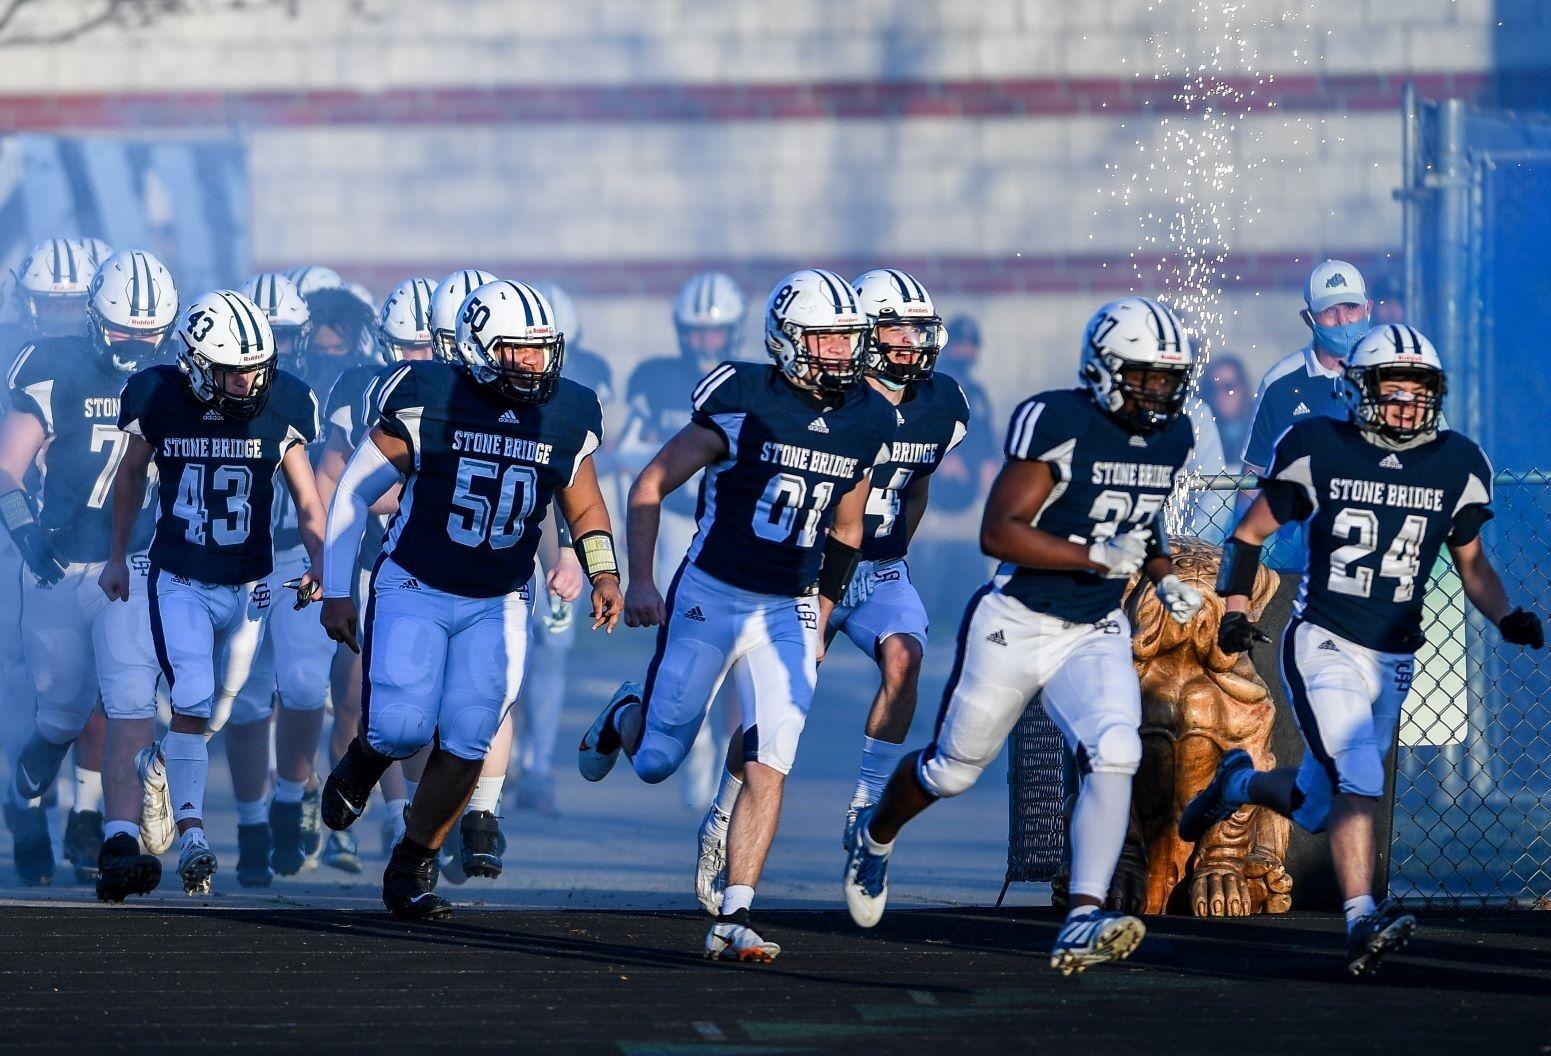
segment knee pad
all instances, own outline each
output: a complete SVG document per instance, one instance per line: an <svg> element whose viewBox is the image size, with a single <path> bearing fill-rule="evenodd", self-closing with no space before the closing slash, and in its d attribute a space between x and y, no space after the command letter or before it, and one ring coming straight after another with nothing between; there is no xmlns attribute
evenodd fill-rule
<svg viewBox="0 0 1551 1056"><path fill-rule="evenodd" d="M35 629L24 632L26 666L32 677L40 707L47 706L71 710L80 698L93 698L87 706L88 712L94 700L96 688L91 665L84 660L89 651L89 643L82 635L63 629Z"/></svg>
<svg viewBox="0 0 1551 1056"><path fill-rule="evenodd" d="M1125 724L1115 723L1103 728L1090 746L1085 745L1088 769L1092 771L1134 775L1139 768L1142 756L1142 745L1138 731L1135 727Z"/></svg>
<svg viewBox="0 0 1551 1056"><path fill-rule="evenodd" d="M690 745L673 738L648 732L630 762L638 775L647 784L655 784L664 781L678 770L688 753Z"/></svg>
<svg viewBox="0 0 1551 1056"><path fill-rule="evenodd" d="M289 709L301 711L314 711L324 708L329 695L330 662L325 662L320 665L314 662L282 662L277 666L276 681L282 704Z"/></svg>
<svg viewBox="0 0 1551 1056"><path fill-rule="evenodd" d="M68 747L86 726L95 704L95 696L62 701L46 699L40 696L37 700L35 726L40 735L48 741Z"/></svg>
<svg viewBox="0 0 1551 1056"><path fill-rule="evenodd" d="M502 717L502 709L484 698L477 701L461 703L450 701L444 705L439 726L439 745L442 750L462 760L480 760L488 753Z"/></svg>
<svg viewBox="0 0 1551 1056"><path fill-rule="evenodd" d="M427 711L411 704L373 700L370 710L366 740L369 747L381 754L395 760L409 758L431 741L433 730L433 718Z"/></svg>
<svg viewBox="0 0 1551 1056"><path fill-rule="evenodd" d="M957 759L945 754L938 747L934 746L923 753L917 768L917 776L924 789L937 798L950 798L964 793L974 786L983 772L983 765Z"/></svg>
<svg viewBox="0 0 1551 1056"><path fill-rule="evenodd" d="M1381 797L1384 791L1385 775L1382 755L1375 743L1358 741L1336 755L1334 760L1338 777L1337 791L1341 793L1372 797Z"/></svg>

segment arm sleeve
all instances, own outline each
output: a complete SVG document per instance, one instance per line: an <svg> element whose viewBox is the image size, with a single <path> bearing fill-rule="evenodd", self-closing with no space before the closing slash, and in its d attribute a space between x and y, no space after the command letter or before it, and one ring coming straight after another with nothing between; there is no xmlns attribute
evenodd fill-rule
<svg viewBox="0 0 1551 1056"><path fill-rule="evenodd" d="M1306 520L1318 508L1318 495L1313 476L1312 456L1306 452L1301 433L1297 428L1288 428L1274 446L1271 468L1257 481L1266 497L1273 515L1281 523Z"/></svg>
<svg viewBox="0 0 1551 1056"><path fill-rule="evenodd" d="M400 474L373 441L361 445L355 452L342 473L328 511L324 549L324 598L351 597L358 553L370 518L370 507L400 481Z"/></svg>

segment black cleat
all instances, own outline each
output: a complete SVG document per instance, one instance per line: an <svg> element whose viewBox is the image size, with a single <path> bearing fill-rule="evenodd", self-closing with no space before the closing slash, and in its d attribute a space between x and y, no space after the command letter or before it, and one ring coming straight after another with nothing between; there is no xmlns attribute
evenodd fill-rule
<svg viewBox="0 0 1551 1056"><path fill-rule="evenodd" d="M469 811L464 814L460 822L461 838L461 858L463 871L470 877L497 878L501 875L503 868L502 856L506 848L506 840L501 830L498 817L489 811Z"/></svg>
<svg viewBox="0 0 1551 1056"><path fill-rule="evenodd" d="M1386 899L1371 913L1359 918L1348 936L1347 967L1351 975L1360 977L1372 974L1385 954L1400 949L1409 941L1417 925L1415 917L1408 913L1394 900Z"/></svg>
<svg viewBox="0 0 1551 1056"><path fill-rule="evenodd" d="M322 823L336 832L348 829L364 812L374 788L393 760L371 749L363 743L358 735L349 745L322 788L320 810Z"/></svg>
<svg viewBox="0 0 1551 1056"><path fill-rule="evenodd" d="M72 811L68 815L64 841L64 857L73 864L77 881L81 883L94 883L99 875L97 858L104 840L104 820L102 814L96 811Z"/></svg>
<svg viewBox="0 0 1551 1056"><path fill-rule="evenodd" d="M99 900L116 903L133 894L149 894L157 888L161 877L161 863L156 857L142 852L138 841L134 836L120 833L104 843L99 853L96 893Z"/></svg>
<svg viewBox="0 0 1551 1056"><path fill-rule="evenodd" d="M315 861L321 852L323 841L321 821L321 786L305 791L301 802L300 825L300 844L304 858Z"/></svg>
<svg viewBox="0 0 1551 1056"><path fill-rule="evenodd" d="M267 887L273 882L274 874L270 864L273 847L269 823L250 824L239 824L237 832L239 855L236 871L238 881L244 887Z"/></svg>
<svg viewBox="0 0 1551 1056"><path fill-rule="evenodd" d="M294 875L300 871L304 862L302 822L303 807L301 803L287 803L276 800L271 803L268 823L273 844L271 864L275 873L282 876Z"/></svg>
<svg viewBox="0 0 1551 1056"><path fill-rule="evenodd" d="M1185 806L1178 823L1178 831L1183 842L1196 843L1215 825L1234 813L1240 805L1228 802L1225 797L1225 784L1232 775L1246 768L1253 769L1253 761L1248 752L1242 749L1232 749L1220 759L1217 770L1209 784Z"/></svg>
<svg viewBox="0 0 1551 1056"><path fill-rule="evenodd" d="M415 858L405 853L400 845L391 856L384 875L382 899L391 915L400 920L445 920L452 915L451 903L435 893L434 858L427 859Z"/></svg>
<svg viewBox="0 0 1551 1056"><path fill-rule="evenodd" d="M22 884L29 886L46 886L51 883L55 870L55 860L44 807L17 807L13 816L14 856L15 868Z"/></svg>

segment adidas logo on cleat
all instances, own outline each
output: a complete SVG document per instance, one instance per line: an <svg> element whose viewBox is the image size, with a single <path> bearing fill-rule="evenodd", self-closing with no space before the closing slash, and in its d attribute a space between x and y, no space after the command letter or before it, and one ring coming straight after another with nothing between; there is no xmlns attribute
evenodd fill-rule
<svg viewBox="0 0 1551 1056"><path fill-rule="evenodd" d="M704 614L699 606L694 606L685 612L684 619L695 622L707 622Z"/></svg>
<svg viewBox="0 0 1551 1056"><path fill-rule="evenodd" d="M1145 448L1147 446L1145 441L1140 435L1132 434L1128 441L1129 446L1141 448Z"/></svg>
<svg viewBox="0 0 1551 1056"><path fill-rule="evenodd" d="M1395 454L1391 453L1381 460L1379 464L1380 468L1393 469L1403 469L1403 465Z"/></svg>
<svg viewBox="0 0 1551 1056"><path fill-rule="evenodd" d="M221 413L213 408L206 410L203 416L203 421L223 421L224 417Z"/></svg>
<svg viewBox="0 0 1551 1056"><path fill-rule="evenodd" d="M1305 415L1311 413L1310 409L1305 402L1300 401L1294 409L1292 413L1294 416Z"/></svg>
<svg viewBox="0 0 1551 1056"><path fill-rule="evenodd" d="M808 427L809 431L823 434L827 434L831 431L822 417L812 421Z"/></svg>
<svg viewBox="0 0 1551 1056"><path fill-rule="evenodd" d="M511 410L505 410L498 420L501 424L518 424L519 420L515 413Z"/></svg>
<svg viewBox="0 0 1551 1056"><path fill-rule="evenodd" d="M1317 647L1321 651L1333 651L1338 652L1340 651L1337 645L1330 639L1326 639Z"/></svg>
<svg viewBox="0 0 1551 1056"><path fill-rule="evenodd" d="M1006 646L1007 644L1004 633L1000 628L985 636L985 641L1001 646Z"/></svg>

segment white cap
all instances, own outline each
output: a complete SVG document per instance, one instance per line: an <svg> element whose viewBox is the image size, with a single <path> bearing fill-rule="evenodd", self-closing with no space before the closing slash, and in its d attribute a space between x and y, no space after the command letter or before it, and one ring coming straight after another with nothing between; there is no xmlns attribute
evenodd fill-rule
<svg viewBox="0 0 1551 1056"><path fill-rule="evenodd" d="M1311 272L1304 285L1304 296L1307 307L1312 314L1317 314L1334 305L1341 304L1363 305L1369 300L1363 277L1357 268L1349 262L1335 259L1327 259L1318 264Z"/></svg>

